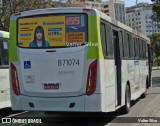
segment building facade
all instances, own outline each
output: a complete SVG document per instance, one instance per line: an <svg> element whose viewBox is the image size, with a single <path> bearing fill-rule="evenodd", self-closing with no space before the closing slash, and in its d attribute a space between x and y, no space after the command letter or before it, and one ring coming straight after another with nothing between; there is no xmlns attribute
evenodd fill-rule
<svg viewBox="0 0 160 126"><path fill-rule="evenodd" d="M125 4L124 0L106 0L108 1L104 1L103 4L103 12L109 16L125 24L126 19L125 18Z"/></svg>
<svg viewBox="0 0 160 126"><path fill-rule="evenodd" d="M160 33L160 28L158 26L159 23L156 22L151 19L153 18L151 18L153 14L152 9L153 5L152 4L144 3L140 3L135 6L130 7L126 8L126 24L136 30L146 35L150 35L154 33Z"/></svg>
<svg viewBox="0 0 160 126"><path fill-rule="evenodd" d="M89 9L93 8L97 9L101 11L102 11L102 5L101 0L69 0L67 1L71 4L68 6L75 7L80 7L91 8Z"/></svg>

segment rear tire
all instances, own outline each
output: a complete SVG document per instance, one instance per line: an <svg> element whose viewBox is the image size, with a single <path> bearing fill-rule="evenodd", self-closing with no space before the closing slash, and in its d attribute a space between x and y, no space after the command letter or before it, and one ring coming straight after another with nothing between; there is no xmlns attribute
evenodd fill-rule
<svg viewBox="0 0 160 126"><path fill-rule="evenodd" d="M128 114L130 110L131 103L131 99L130 95L131 97L130 93L130 89L128 84L126 85L125 94L125 104L123 109L123 113Z"/></svg>
<svg viewBox="0 0 160 126"><path fill-rule="evenodd" d="M146 98L146 90L141 96L141 98Z"/></svg>

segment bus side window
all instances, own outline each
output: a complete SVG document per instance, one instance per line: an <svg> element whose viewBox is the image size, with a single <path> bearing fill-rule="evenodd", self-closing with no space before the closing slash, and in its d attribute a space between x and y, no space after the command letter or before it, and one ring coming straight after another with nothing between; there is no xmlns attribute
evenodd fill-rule
<svg viewBox="0 0 160 126"><path fill-rule="evenodd" d="M146 41L143 41L143 48L144 46L143 54L143 58L146 59Z"/></svg>
<svg viewBox="0 0 160 126"><path fill-rule="evenodd" d="M132 39L132 35L131 34L127 34L128 36L129 49L130 54L129 52L130 56L130 58L133 59L134 57L134 45Z"/></svg>
<svg viewBox="0 0 160 126"><path fill-rule="evenodd" d="M134 58L136 58L136 38L134 36L133 40L134 46Z"/></svg>
<svg viewBox="0 0 160 126"><path fill-rule="evenodd" d="M112 33L111 30L111 25L109 23L105 22L102 21L101 24L101 37L103 52L104 56L108 58L113 58L114 57L113 53L114 55L113 50L113 44L111 38L112 35L110 34Z"/></svg>
<svg viewBox="0 0 160 126"><path fill-rule="evenodd" d="M107 56L108 55L107 52L106 37L106 32L105 27L105 23L102 23L101 21L101 34L100 32L101 36L101 39L103 51L104 56Z"/></svg>
<svg viewBox="0 0 160 126"><path fill-rule="evenodd" d="M120 31L119 35L120 33L119 37L120 41L119 39L120 51L120 55L122 59L124 56L124 43L123 39L124 41L123 36L123 31Z"/></svg>
<svg viewBox="0 0 160 126"><path fill-rule="evenodd" d="M143 40L141 38L140 43L140 58L143 59L143 49L144 51L143 46Z"/></svg>
<svg viewBox="0 0 160 126"><path fill-rule="evenodd" d="M135 38L135 48L134 46L135 50L135 59L138 59L139 57L139 53L138 48L139 50L138 45L138 38Z"/></svg>
<svg viewBox="0 0 160 126"><path fill-rule="evenodd" d="M139 60L140 56L140 41L138 37L137 42L137 57Z"/></svg>
<svg viewBox="0 0 160 126"><path fill-rule="evenodd" d="M124 32L124 50L125 48L124 53L124 57L128 59L129 57L129 48L128 43L127 34L128 33Z"/></svg>
<svg viewBox="0 0 160 126"><path fill-rule="evenodd" d="M108 52L108 57L111 58L115 57L114 56L113 42L111 36L112 36L111 25L107 23L106 26L106 32L107 46L107 52L108 50L107 54Z"/></svg>

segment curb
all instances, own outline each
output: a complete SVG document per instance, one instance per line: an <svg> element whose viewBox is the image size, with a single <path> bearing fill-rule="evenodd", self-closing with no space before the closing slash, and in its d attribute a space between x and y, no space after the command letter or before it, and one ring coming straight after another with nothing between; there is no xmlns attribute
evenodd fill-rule
<svg viewBox="0 0 160 126"><path fill-rule="evenodd" d="M152 67L152 70L160 70L160 67Z"/></svg>

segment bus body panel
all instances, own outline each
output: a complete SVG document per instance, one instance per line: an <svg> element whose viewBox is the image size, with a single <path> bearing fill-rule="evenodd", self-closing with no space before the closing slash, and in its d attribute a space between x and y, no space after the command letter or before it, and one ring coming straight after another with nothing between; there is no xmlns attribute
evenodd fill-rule
<svg viewBox="0 0 160 126"><path fill-rule="evenodd" d="M10 97L10 91L9 78L9 69L7 68L5 69L0 69L0 81L1 85L4 85L4 90L5 98L4 96L5 100L5 105L6 107L10 107L11 106Z"/></svg>
<svg viewBox="0 0 160 126"><path fill-rule="evenodd" d="M1 82L0 87L0 108L1 108L5 107L6 103L5 105L5 85L4 85L6 80L2 79L0 79L0 84ZM3 69L3 72L0 68L0 76L1 78L5 76L2 76L4 71Z"/></svg>
<svg viewBox="0 0 160 126"><path fill-rule="evenodd" d="M105 94L104 92L105 96L104 98L105 104L105 111L107 112L111 111L115 111L116 101L116 79L115 68L116 70L115 65L115 60L111 59L104 59L104 66L103 64L101 68L102 70L103 71L104 71L103 76L104 80L103 83L105 84L104 88L105 90Z"/></svg>
<svg viewBox="0 0 160 126"><path fill-rule="evenodd" d="M32 50L28 53L23 50L25 49L19 49L19 57L21 69L19 69L23 72L21 73L20 78L23 78L21 84L21 85L25 92L21 92L22 94L30 96L54 97L67 96L73 96L85 94L87 72L88 70L86 57L87 55L87 50L86 46L82 46L84 47L76 47L76 49L67 48L65 49L53 49L57 51L53 53L49 53L48 54L47 49L39 50ZM55 87L50 87L50 85L54 86L55 84ZM30 67L28 66L24 66L26 65L30 65ZM25 63L29 63L30 64L25 64ZM46 85L46 87L43 86Z"/></svg>
<svg viewBox="0 0 160 126"><path fill-rule="evenodd" d="M15 110L22 110L37 111L35 110L42 111L58 111L79 112L104 112L102 109L101 98L101 94L95 94L90 97L91 96L85 96L85 95L73 97L66 97L54 98L34 97L24 96L22 95L17 98L15 94L12 94L12 109ZM71 104L74 104L73 108L72 106L71 108ZM31 103L34 107L30 106Z"/></svg>

